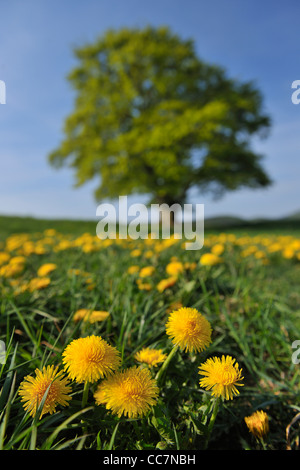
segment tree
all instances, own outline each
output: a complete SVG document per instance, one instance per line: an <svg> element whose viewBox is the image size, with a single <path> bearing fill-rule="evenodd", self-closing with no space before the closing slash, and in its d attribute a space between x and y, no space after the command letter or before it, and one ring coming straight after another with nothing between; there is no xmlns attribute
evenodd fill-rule
<svg viewBox="0 0 300 470"><path fill-rule="evenodd" d="M152 196L149 202L173 204L185 202L190 189L195 187L202 191L212 191L221 196L225 190L235 190L243 186L254 188L268 186L271 182L261 165L261 157L250 149L250 140L255 135L264 136L270 125L270 118L263 113L262 96L251 81L243 83L229 78L224 68L206 63L197 57L193 41L181 39L166 27L155 28L149 27L143 29L133 29L109 30L94 43L75 49L75 54L79 63L67 76L76 93L74 111L65 120L63 140L58 149L50 154L49 160L52 165L58 167L68 164L76 171L76 185L80 186L89 180L99 177L99 185L95 194L98 200L136 193Z"/></svg>

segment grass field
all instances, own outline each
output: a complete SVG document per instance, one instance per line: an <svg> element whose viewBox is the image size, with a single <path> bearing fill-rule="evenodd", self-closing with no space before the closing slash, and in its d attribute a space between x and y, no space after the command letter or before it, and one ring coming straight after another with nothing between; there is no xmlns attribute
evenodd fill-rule
<svg viewBox="0 0 300 470"><path fill-rule="evenodd" d="M98 240L93 223L37 221L2 217L0 221L0 338L5 345L6 354L0 365L0 450L41 449L139 450L146 449L181 450L222 449L241 450L298 448L299 378L300 365L293 358L293 342L300 339L300 232L287 227L243 228L206 232L204 248L198 251L186 251L182 240ZM115 391L116 396L110 397L106 393L102 403L96 403L95 392L108 378L80 381L69 377L68 404L55 403L54 388L62 379L56 379L45 388L42 382L36 383L35 392L39 391L39 401L31 414L25 410L20 391L27 376L35 377L46 366L53 366L67 374L63 360L65 350L73 341L91 336L102 337L120 356L119 371L146 370L150 381L159 388L153 404L138 388L130 391L135 408L143 411L137 414L123 412L120 417L108 399L113 398L121 405L125 403L125 385ZM171 313L185 307L196 309L212 325L211 343L199 351L176 348L166 328ZM242 370L242 385L231 399L213 397L212 391L200 386L199 368L208 358L231 356ZM244 420L257 410L263 410L268 416L268 428L260 439L248 427ZM160 351L165 356L157 364L142 362L135 355L147 347ZM78 317L85 309L99 314ZM204 258L204 253L214 253L217 257ZM55 405L47 411L46 405L52 400Z"/></svg>

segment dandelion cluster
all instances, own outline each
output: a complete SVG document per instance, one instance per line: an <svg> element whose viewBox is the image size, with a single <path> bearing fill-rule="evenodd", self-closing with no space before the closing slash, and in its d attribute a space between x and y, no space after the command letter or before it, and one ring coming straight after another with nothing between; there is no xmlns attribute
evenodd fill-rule
<svg viewBox="0 0 300 470"><path fill-rule="evenodd" d="M169 446L174 446L174 436L161 416L165 410L165 402L173 405L172 424L177 422L177 413L184 413L177 438L184 426L195 429L193 436L185 441L191 446L204 435L202 425L211 431L219 406L235 406L247 380L242 356L237 359L230 354L230 343L222 344L227 332L223 325L227 306L233 309L236 302L239 315L247 315L238 296L227 297L223 290L212 300L210 289L219 288L219 276L230 271L231 263L240 264L250 270L268 266L273 262L293 263L299 267L300 257L300 241L294 237L274 236L239 236L225 233L207 236L202 252L187 253L181 240L147 239L140 243L133 240L101 240L88 233L77 236L65 236L54 230L46 230L41 235L19 234L8 237L0 246L0 290L9 307L9 320L16 323L15 333L22 341L20 364L25 372L19 386L18 396L24 410L33 418L61 412L70 416L87 403L97 405L95 415L101 416L101 426L122 419L136 420L145 419L141 424L153 426ZM263 410L242 418L250 433L258 439L264 439L269 432L269 418ZM192 405L186 396L193 387L198 402ZM34 353L28 354L23 345L31 341L34 346ZM210 400L211 406L204 407L200 400ZM32 374L28 374L31 360L35 362ZM37 326L37 331L33 333L33 321ZM104 442L109 436L103 432ZM181 400L177 403L177 390ZM34 367L41 360L41 367ZM83 259L94 262L78 262ZM50 420L61 419L57 415ZM83 436L89 435L84 428Z"/></svg>

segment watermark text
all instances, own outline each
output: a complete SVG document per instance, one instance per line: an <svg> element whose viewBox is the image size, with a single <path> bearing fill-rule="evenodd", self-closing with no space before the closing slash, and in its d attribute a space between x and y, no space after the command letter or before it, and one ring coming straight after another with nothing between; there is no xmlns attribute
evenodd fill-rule
<svg viewBox="0 0 300 470"><path fill-rule="evenodd" d="M170 206L166 204L151 204L150 209L145 205L140 203L128 205L127 196L119 196L118 216L115 206L109 203L100 204L97 208L96 215L101 218L97 225L96 231L98 239L125 239L129 238L134 240L139 239L168 239L172 238L185 240L185 248L188 250L197 250L202 248L204 243L204 204L184 204L183 207L179 204L174 204ZM174 218L174 225L170 222Z"/></svg>
<svg viewBox="0 0 300 470"><path fill-rule="evenodd" d="M292 83L291 88L296 90L292 93L291 97L292 103L296 105L300 103L300 80L294 80Z"/></svg>
<svg viewBox="0 0 300 470"><path fill-rule="evenodd" d="M4 81L2 80L0 80L0 104L6 104L6 85Z"/></svg>

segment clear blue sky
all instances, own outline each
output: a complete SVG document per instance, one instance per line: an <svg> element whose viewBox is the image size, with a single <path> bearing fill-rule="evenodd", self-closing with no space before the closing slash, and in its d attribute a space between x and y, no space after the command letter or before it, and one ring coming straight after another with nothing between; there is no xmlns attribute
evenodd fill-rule
<svg viewBox="0 0 300 470"><path fill-rule="evenodd" d="M243 80L253 80L263 93L266 111L271 115L273 123L268 140L253 142L253 147L265 156L264 167L275 182L269 190L242 190L228 194L217 202L206 196L196 201L205 205L205 217L224 214L236 215L248 218L264 216L271 217L283 216L300 210L300 105L293 105L291 99L293 80L300 80L299 58L300 54L299 26L300 4L298 0L102 0L11 0L0 2L0 79L6 82L6 104L0 104L0 214L27 215L49 218L70 218L95 219L97 204L92 195L96 182L92 182L79 189L73 189L73 174L71 169L55 170L48 165L47 155L60 143L64 118L72 111L73 93L65 77L75 64L72 48L94 40L109 28L154 26L167 25L181 37L194 39L199 57L225 67L230 76Z"/></svg>

